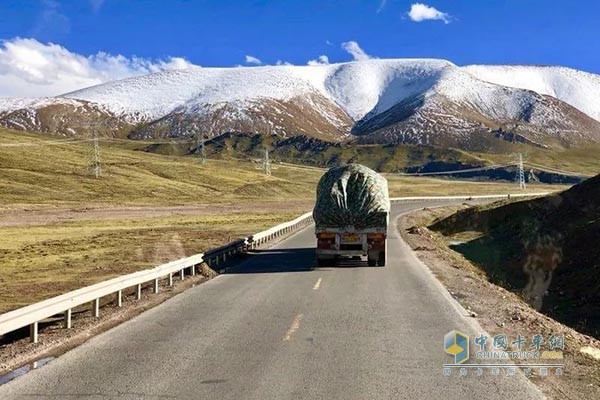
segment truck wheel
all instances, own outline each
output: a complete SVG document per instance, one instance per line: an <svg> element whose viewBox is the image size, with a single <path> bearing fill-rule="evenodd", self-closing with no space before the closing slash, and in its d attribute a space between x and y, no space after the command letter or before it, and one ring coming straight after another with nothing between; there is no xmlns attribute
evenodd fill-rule
<svg viewBox="0 0 600 400"><path fill-rule="evenodd" d="M386 254L385 252L381 252L379 255L378 264L378 266L383 267L386 265Z"/></svg>
<svg viewBox="0 0 600 400"><path fill-rule="evenodd" d="M376 266L377 264L377 260L375 259L368 259L367 262L368 262L368 266Z"/></svg>

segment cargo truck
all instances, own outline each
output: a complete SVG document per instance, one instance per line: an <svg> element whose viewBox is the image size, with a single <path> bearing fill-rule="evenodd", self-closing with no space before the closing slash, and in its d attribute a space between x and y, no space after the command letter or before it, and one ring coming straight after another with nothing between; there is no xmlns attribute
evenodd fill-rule
<svg viewBox="0 0 600 400"><path fill-rule="evenodd" d="M376 172L360 164L349 164L332 168L325 173L318 183L316 200L313 216L315 223L315 232L317 240L316 259L318 267L335 265L336 261L343 257L361 258L366 257L369 266L385 266L386 262L387 238L387 229L389 220L390 204L387 180Z"/></svg>

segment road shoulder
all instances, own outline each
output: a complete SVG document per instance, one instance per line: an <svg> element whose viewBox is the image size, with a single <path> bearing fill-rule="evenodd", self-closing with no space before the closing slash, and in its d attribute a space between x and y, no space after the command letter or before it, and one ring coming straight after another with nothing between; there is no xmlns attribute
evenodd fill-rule
<svg viewBox="0 0 600 400"><path fill-rule="evenodd" d="M134 300L133 289L124 293L122 308L113 303L113 296L103 299L100 317L94 317L87 306L78 307L73 313L73 327L69 329L63 329L61 317L50 319L44 322L39 343L31 343L25 329L20 330L8 335L4 338L0 337L0 381L7 380L7 376L13 371L35 369L39 360L51 360L84 343L88 340L121 324L157 306L179 294L211 279L218 275L204 263L195 276L189 276L183 281L176 279L174 285L170 287L161 285L159 294L153 293L151 284L143 285L141 300Z"/></svg>
<svg viewBox="0 0 600 400"><path fill-rule="evenodd" d="M576 331L534 310L518 295L489 282L486 275L480 268L466 260L462 255L451 250L447 245L447 240L440 235L425 228L435 219L449 215L463 206L448 207L431 209L426 208L403 215L398 219L398 228L402 237L415 252L418 258L426 265L449 292L477 321L486 331L493 335L504 333L512 337L519 335L530 336L538 333L547 336L551 334L564 335L566 341L563 377L548 376L543 378L535 375L530 379L550 398L563 399L600 399L600 362L582 353L580 349L586 346L600 348L600 341Z"/></svg>

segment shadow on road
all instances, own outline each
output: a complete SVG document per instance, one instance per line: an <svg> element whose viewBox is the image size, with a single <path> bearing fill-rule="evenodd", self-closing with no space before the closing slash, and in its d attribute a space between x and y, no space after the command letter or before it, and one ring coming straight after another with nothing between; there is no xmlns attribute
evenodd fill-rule
<svg viewBox="0 0 600 400"><path fill-rule="evenodd" d="M373 267L369 267L365 258L364 260L359 260L342 258L337 260L334 268L375 268ZM320 268L321 271L324 268Z"/></svg>
<svg viewBox="0 0 600 400"><path fill-rule="evenodd" d="M232 274L272 273L281 272L297 272L310 271L316 269L315 260L315 248L290 248L288 249L266 249L254 250L250 252L244 257L244 261L228 268L226 274ZM336 263L335 268L369 268L365 260L341 259ZM331 268L319 268L319 270L327 270Z"/></svg>
<svg viewBox="0 0 600 400"><path fill-rule="evenodd" d="M227 269L227 274L262 273L287 272L294 272L311 271L315 265L315 248L291 248L289 249L276 249L254 250L249 252L245 257L244 261Z"/></svg>

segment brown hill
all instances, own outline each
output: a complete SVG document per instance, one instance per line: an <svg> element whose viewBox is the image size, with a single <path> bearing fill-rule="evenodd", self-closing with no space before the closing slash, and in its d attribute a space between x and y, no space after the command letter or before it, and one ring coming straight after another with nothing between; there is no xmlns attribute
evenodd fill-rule
<svg viewBox="0 0 600 400"><path fill-rule="evenodd" d="M484 268L495 282L522 293L534 306L547 314L584 332L600 337L600 245L600 189L600 174L562 193L532 200L488 207L477 207L461 211L448 218L433 224L430 228L447 235L470 231L482 232L480 236L454 248Z"/></svg>

